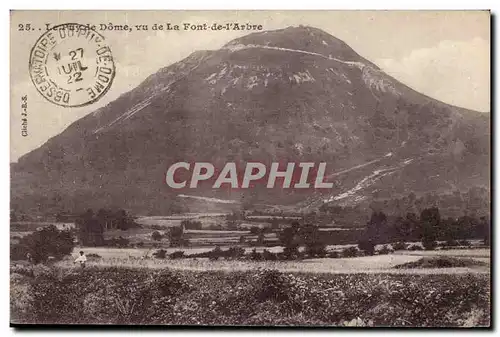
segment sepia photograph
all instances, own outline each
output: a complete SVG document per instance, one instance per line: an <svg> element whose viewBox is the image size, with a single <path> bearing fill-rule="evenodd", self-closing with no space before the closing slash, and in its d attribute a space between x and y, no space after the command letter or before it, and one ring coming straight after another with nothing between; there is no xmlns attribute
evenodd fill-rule
<svg viewBox="0 0 500 337"><path fill-rule="evenodd" d="M272 10L11 10L10 15L10 323L11 327L55 325L249 327L412 328L491 328L491 210L491 13L487 10L388 10Z"/></svg>

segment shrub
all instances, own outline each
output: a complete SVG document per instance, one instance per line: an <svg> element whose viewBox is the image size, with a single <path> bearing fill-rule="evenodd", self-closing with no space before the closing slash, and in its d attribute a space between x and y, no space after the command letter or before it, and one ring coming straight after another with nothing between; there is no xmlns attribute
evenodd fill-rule
<svg viewBox="0 0 500 337"><path fill-rule="evenodd" d="M144 242L140 241L142 242L139 242L135 245L139 248L145 247L144 246Z"/></svg>
<svg viewBox="0 0 500 337"><path fill-rule="evenodd" d="M358 249L356 247L352 246L347 248L346 248L342 250L342 256L345 257L349 258L350 257L354 257L358 256Z"/></svg>
<svg viewBox="0 0 500 337"><path fill-rule="evenodd" d="M261 231L259 227L255 226L251 226L253 227L250 227L250 233L254 235L258 235Z"/></svg>
<svg viewBox="0 0 500 337"><path fill-rule="evenodd" d="M262 254L258 253L255 248L254 248L251 253L250 255L250 259L256 261L262 260Z"/></svg>
<svg viewBox="0 0 500 337"><path fill-rule="evenodd" d="M27 256L31 256L32 261L36 263L45 262L49 259L49 255L58 260L71 253L75 245L73 238L70 232L65 230L61 231L57 229L57 227L50 225L25 236L17 243L11 247L11 260L22 260L27 259Z"/></svg>
<svg viewBox="0 0 500 337"><path fill-rule="evenodd" d="M462 267L466 267L487 266L487 264L481 261L474 260L469 258L457 258L445 256L440 257L424 257L416 261L397 265L393 268L399 269L412 268L445 268Z"/></svg>
<svg viewBox="0 0 500 337"><path fill-rule="evenodd" d="M290 260L297 259L300 255L297 246L287 246L289 247L285 247L283 253L286 259Z"/></svg>
<svg viewBox="0 0 500 337"><path fill-rule="evenodd" d="M202 224L200 221L185 219L187 220L182 220L181 225L184 226L185 229L190 230L201 230L202 228Z"/></svg>
<svg viewBox="0 0 500 337"><path fill-rule="evenodd" d="M103 257L99 255L94 253L89 253L91 254L87 254L86 257L89 259L96 259L94 260L100 259Z"/></svg>
<svg viewBox="0 0 500 337"><path fill-rule="evenodd" d="M168 270L161 270L159 274L155 278L153 286L153 290L159 290L161 296L172 296L179 295L183 293L194 289L187 281L185 277L181 277L181 275L173 271L166 269Z"/></svg>
<svg viewBox="0 0 500 337"><path fill-rule="evenodd" d="M410 251L419 251L424 249L420 246L421 245L416 244L414 244L408 247L409 252Z"/></svg>
<svg viewBox="0 0 500 337"><path fill-rule="evenodd" d="M165 259L167 254L167 251L163 249L160 249L156 251L152 254L155 258L160 259Z"/></svg>
<svg viewBox="0 0 500 337"><path fill-rule="evenodd" d="M184 255L184 251L176 251L172 253L168 256L172 259L179 259L185 257Z"/></svg>
<svg viewBox="0 0 500 337"><path fill-rule="evenodd" d="M408 244L405 243L401 241L399 242L393 243L392 246L394 250L404 250L408 249Z"/></svg>
<svg viewBox="0 0 500 337"><path fill-rule="evenodd" d="M276 270L270 270L266 269L259 273L256 284L257 288L255 292L256 298L259 302L270 301L282 302L286 301L293 295L290 288L290 285L285 275Z"/></svg>
<svg viewBox="0 0 500 337"><path fill-rule="evenodd" d="M245 249L241 247L231 247L226 251L222 252L222 255L226 257L224 258L231 259L238 259L244 256L245 254Z"/></svg>
<svg viewBox="0 0 500 337"><path fill-rule="evenodd" d="M446 246L453 247L458 246L461 244L456 240L447 240L444 245Z"/></svg>
<svg viewBox="0 0 500 337"><path fill-rule="evenodd" d="M328 257L333 258L339 258L340 256L338 251L332 251L328 253Z"/></svg>
<svg viewBox="0 0 500 337"><path fill-rule="evenodd" d="M161 241L163 236L157 231L155 230L152 234L151 236L152 240L157 241Z"/></svg>
<svg viewBox="0 0 500 337"><path fill-rule="evenodd" d="M270 250L264 249L262 256L263 260L274 261L278 260L278 258L276 254L269 251Z"/></svg>
<svg viewBox="0 0 500 337"><path fill-rule="evenodd" d="M319 243L310 244L306 246L306 248L305 253L310 257L325 257L327 252L326 251L326 245L323 243L321 243L317 242Z"/></svg>
<svg viewBox="0 0 500 337"><path fill-rule="evenodd" d="M113 238L105 241L105 245L107 246L114 247L125 248L129 246L130 242L129 240L120 236L121 237L116 238Z"/></svg>
<svg viewBox="0 0 500 337"><path fill-rule="evenodd" d="M218 246L213 249L213 250L209 252L209 259L212 260L217 260L224 255L220 247Z"/></svg>
<svg viewBox="0 0 500 337"><path fill-rule="evenodd" d="M370 240L360 240L358 244L358 248L362 251L364 251L366 255L374 255L375 249L375 244Z"/></svg>
<svg viewBox="0 0 500 337"><path fill-rule="evenodd" d="M437 246L437 242L433 240L423 240L422 242L422 246L423 244L425 250L434 250Z"/></svg>
<svg viewBox="0 0 500 337"><path fill-rule="evenodd" d="M381 249L378 252L379 255L385 255L389 254L393 252L393 248L392 250L388 245L383 245Z"/></svg>
<svg viewBox="0 0 500 337"><path fill-rule="evenodd" d="M462 240L458 242L460 243L459 244L462 246L471 246L471 242L467 240Z"/></svg>

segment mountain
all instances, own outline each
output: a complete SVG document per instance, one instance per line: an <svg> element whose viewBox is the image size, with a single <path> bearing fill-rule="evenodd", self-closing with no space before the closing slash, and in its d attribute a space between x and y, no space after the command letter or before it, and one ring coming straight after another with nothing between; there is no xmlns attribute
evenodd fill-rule
<svg viewBox="0 0 500 337"><path fill-rule="evenodd" d="M114 101L77 121L62 132L11 165L13 207L32 212L41 212L119 206L143 214L163 214L185 208L190 198L178 198L177 194L232 200L245 204L288 205L302 209L314 209L325 203L344 205L367 205L374 200L397 197L410 193L446 193L478 187L490 189L490 113L482 113L448 105L419 93L389 76L374 64L360 56L345 43L319 29L301 26L272 31L254 33L234 40L216 51L198 51L181 61L161 69L135 88ZM178 161L208 161L221 169L228 160L244 165L246 161L274 162L326 162L330 181L334 182L334 188L322 191L268 190L259 186L251 190L213 190L207 185L195 190L172 191L164 182L167 167Z"/></svg>

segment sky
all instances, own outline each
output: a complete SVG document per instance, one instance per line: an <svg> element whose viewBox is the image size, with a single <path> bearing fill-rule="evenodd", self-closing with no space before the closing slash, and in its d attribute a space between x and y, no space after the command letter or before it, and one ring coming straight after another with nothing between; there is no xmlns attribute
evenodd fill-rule
<svg viewBox="0 0 500 337"><path fill-rule="evenodd" d="M10 67L11 99L10 138L11 162L15 162L21 156L38 147L61 132L73 122L107 104L126 92L133 89L147 77L161 68L183 59L196 50L206 50L217 49L234 38L248 34L248 32L168 31L151 31L152 24L215 23L239 22L262 25L264 30L280 29L290 26L307 25L319 28L344 41L360 55L376 64L387 73L412 88L429 96L450 104L489 113L490 107L490 15L485 11L212 11L11 11L11 63ZM100 100L85 107L75 108L60 107L49 102L39 94L31 81L28 70L28 62L31 49L44 30L45 24L57 25L67 22L100 25L131 25L148 24L150 29L146 31L119 31L99 30L111 48L115 62L116 74L112 87ZM21 136L21 98L24 94L28 96L28 137ZM30 31L19 31L19 25L28 23L37 29Z"/></svg>

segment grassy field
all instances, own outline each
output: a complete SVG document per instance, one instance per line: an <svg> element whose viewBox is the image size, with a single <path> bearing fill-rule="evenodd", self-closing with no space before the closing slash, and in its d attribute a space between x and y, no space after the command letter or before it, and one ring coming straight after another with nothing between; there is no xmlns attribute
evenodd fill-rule
<svg viewBox="0 0 500 337"><path fill-rule="evenodd" d="M225 218L228 213L187 213L183 214L168 216L141 216L136 219L136 222L142 225L147 226L152 226L154 225L164 227L166 228L174 226L179 226L183 220L194 220L202 222L203 226L216 225L220 225L225 223Z"/></svg>
<svg viewBox="0 0 500 337"><path fill-rule="evenodd" d="M412 269L394 269L393 267L400 264L416 261L424 256L457 256L475 259L489 264L489 250L454 250L438 251L432 255L427 251L411 252L415 254L409 254L405 251L398 251L393 254L347 258L322 258L293 261L271 261L223 260L211 261L206 258L188 258L175 260L150 258L142 259L147 253L151 256L153 250L146 249L116 248L84 248L86 254L98 254L102 258L89 262L90 265L105 266L118 266L160 268L170 268L178 270L190 270L201 271L205 270L242 271L256 270L264 268L278 270L284 272L329 273L389 273L394 274L409 273L413 274L446 273L489 273L489 266L469 268ZM69 258L56 264L64 268L74 268L73 260ZM210 250L202 248L190 248L183 251L191 254L204 252ZM72 257L76 258L80 247L75 249ZM171 253L179 249L169 248L166 250ZM260 247L261 251L265 247Z"/></svg>

